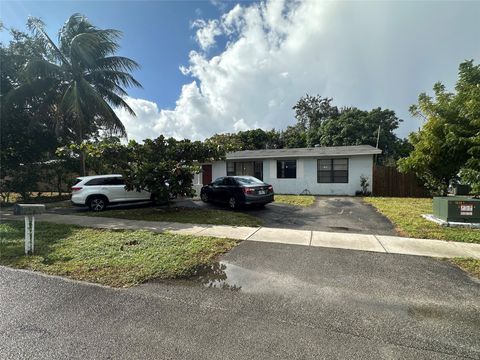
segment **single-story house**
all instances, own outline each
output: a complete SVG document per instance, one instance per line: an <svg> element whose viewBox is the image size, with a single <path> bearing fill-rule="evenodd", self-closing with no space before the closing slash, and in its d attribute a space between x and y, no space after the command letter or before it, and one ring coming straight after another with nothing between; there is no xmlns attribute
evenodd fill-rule
<svg viewBox="0 0 480 360"><path fill-rule="evenodd" d="M197 193L203 184L208 184L218 177L238 175L250 175L260 179L273 186L276 193L285 194L345 195L355 195L356 191L361 190L360 177L365 175L370 185L368 190L371 190L374 155L381 154L381 150L368 145L353 146L317 147L305 148L279 149L251 150L231 152L226 154L226 160L203 164L201 173L195 176L194 183Z"/></svg>

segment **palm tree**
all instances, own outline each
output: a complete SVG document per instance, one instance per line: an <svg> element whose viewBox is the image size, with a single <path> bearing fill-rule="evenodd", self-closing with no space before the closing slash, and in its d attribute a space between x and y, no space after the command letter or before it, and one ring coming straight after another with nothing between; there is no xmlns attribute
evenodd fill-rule
<svg viewBox="0 0 480 360"><path fill-rule="evenodd" d="M55 110L58 115L54 120L56 129L72 134L79 144L93 131L100 129L126 138L125 128L111 106L126 109L132 116L136 115L124 99L127 94L125 86L142 86L130 73L140 67L136 62L128 58L114 55L119 48L118 41L122 32L112 29L98 29L89 22L87 18L79 14L74 14L65 23L58 33L58 47L45 31L45 25L40 19L29 18L28 26L38 38L42 39L49 50L49 58L39 58L30 60L25 69L26 82L15 89L15 97L36 96L43 96ZM85 175L85 157L81 152L81 172Z"/></svg>

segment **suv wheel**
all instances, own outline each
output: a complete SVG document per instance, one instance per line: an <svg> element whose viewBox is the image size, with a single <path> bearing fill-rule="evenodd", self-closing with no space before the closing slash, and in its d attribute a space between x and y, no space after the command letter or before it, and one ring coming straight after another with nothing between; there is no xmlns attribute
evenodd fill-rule
<svg viewBox="0 0 480 360"><path fill-rule="evenodd" d="M91 211L98 212L105 210L107 203L106 199L104 197L100 196L94 196L90 198L88 202L88 206Z"/></svg>

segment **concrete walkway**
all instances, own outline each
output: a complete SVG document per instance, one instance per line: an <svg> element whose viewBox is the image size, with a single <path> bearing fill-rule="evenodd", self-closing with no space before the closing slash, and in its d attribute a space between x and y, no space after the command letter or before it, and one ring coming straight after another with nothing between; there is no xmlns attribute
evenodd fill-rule
<svg viewBox="0 0 480 360"><path fill-rule="evenodd" d="M44 221L62 224L70 224L87 227L109 229L123 229L136 230L141 229L156 232L163 232L167 231L172 233L204 236L223 237L247 241L253 241L318 247L337 248L364 251L448 258L459 257L468 257L480 259L480 244L476 244L444 241L369 234L361 234L300 230L259 227L242 227L218 225L192 224L168 222L141 221L113 218L63 215L47 213L36 217L37 221ZM23 216L15 216L8 212L2 211L0 215L1 220L14 219L23 219Z"/></svg>

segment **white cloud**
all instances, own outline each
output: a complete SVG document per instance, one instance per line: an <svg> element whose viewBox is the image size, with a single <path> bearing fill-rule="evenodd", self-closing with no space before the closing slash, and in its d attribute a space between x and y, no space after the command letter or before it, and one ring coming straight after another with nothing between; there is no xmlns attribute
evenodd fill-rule
<svg viewBox="0 0 480 360"><path fill-rule="evenodd" d="M222 34L222 30L219 28L219 24L218 20L212 20L206 21L202 19L197 19L192 23L192 28L199 28L196 32L196 38L201 48L205 50L212 46L215 42L215 37L216 37Z"/></svg>
<svg viewBox="0 0 480 360"><path fill-rule="evenodd" d="M138 119L133 119L123 112L119 114L132 138L157 137L160 133L170 136L202 139L218 132L229 132L257 127L282 129L294 122L292 107L304 93L318 94L334 98L334 103L341 106L357 106L363 108L390 107L406 119L408 106L415 102L419 93L430 89L434 82L442 80L451 85L456 77L456 68L463 59L478 57L475 11L467 6L479 8L478 4L420 3L371 3L273 0L258 4L238 4L217 19L195 21L196 37L201 50L189 52L189 66L180 68L183 74L194 80L184 86L174 108L170 110L159 109L155 103L145 100L128 98L128 102L137 113ZM228 42L219 54L210 57L207 52L221 36ZM409 118L399 134L403 135L418 126L418 122Z"/></svg>

